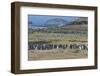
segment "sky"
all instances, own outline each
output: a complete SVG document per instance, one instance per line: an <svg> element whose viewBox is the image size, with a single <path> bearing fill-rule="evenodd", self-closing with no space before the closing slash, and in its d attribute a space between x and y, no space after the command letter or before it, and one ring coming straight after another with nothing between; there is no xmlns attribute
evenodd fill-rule
<svg viewBox="0 0 100 76"><path fill-rule="evenodd" d="M70 16L52 16L48 15L50 16L44 15L28 15L28 22L32 22L32 24L36 26L37 25L44 25L47 20L58 18L63 19L67 22L68 20L68 22L71 21L75 20L76 19L80 17Z"/></svg>

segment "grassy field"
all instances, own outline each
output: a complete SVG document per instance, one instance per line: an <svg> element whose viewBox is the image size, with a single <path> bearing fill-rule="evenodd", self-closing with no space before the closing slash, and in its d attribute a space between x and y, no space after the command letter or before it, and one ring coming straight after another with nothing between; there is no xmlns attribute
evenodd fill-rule
<svg viewBox="0 0 100 76"><path fill-rule="evenodd" d="M29 29L28 36L28 42L31 42L39 44L39 43L44 44L87 44L87 29L80 29L82 30L78 29L79 30L75 29L71 30L73 29L56 28L52 28L54 29L48 28L50 29L36 29L30 32L30 31ZM68 49L60 49L44 50L45 51L41 50L29 50L28 53L28 60L45 60L60 59L72 59L87 58L88 56L88 50L82 50L82 51L78 49L72 49L66 48Z"/></svg>
<svg viewBox="0 0 100 76"><path fill-rule="evenodd" d="M69 50L65 50L61 51L60 49L60 51L52 52L50 50L47 52L48 51L40 52L34 52L31 50L32 51L28 51L29 56L28 54L28 60L50 60L55 59L53 60L58 59L74 59L87 58L88 57L87 52L87 50L81 51ZM54 50L55 50L55 49L54 48Z"/></svg>

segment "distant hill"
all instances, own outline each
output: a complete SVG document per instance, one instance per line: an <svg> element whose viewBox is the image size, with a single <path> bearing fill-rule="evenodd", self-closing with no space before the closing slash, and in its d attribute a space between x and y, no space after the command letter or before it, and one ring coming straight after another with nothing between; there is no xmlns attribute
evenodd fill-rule
<svg viewBox="0 0 100 76"><path fill-rule="evenodd" d="M77 24L75 25L66 25L61 28L69 29L73 29L76 30L74 29L79 30L87 30L87 26L88 27L85 23L84 25Z"/></svg>
<svg viewBox="0 0 100 76"><path fill-rule="evenodd" d="M60 28L73 29L87 29L87 23L88 25L87 18L86 18L81 17L73 21L67 21L63 19L60 18L50 19L45 22L44 25L34 25L34 24L30 22L28 26L29 29L40 29L51 28L55 28L60 27L58 28L62 27Z"/></svg>
<svg viewBox="0 0 100 76"><path fill-rule="evenodd" d="M50 19L45 22L44 26L49 27L61 27L68 23L66 20L59 18L53 18L55 19Z"/></svg>

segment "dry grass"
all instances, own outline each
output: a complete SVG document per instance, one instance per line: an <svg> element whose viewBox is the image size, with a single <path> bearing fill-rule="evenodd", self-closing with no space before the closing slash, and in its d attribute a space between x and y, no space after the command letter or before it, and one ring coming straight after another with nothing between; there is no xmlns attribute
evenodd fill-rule
<svg viewBox="0 0 100 76"><path fill-rule="evenodd" d="M71 50L54 50L56 51L51 50L47 51L49 50L33 50L35 51L29 50L28 53L28 60L50 60L54 59L52 60L59 59L74 59L87 58L88 56L88 51L84 50L85 51Z"/></svg>
<svg viewBox="0 0 100 76"><path fill-rule="evenodd" d="M88 51L86 50L81 51L77 49L72 49L66 48L68 49L63 50L65 49L59 49L45 50L28 50L28 60L50 60L54 59L52 60L59 59L74 59L87 58L88 56ZM48 44L69 44L67 45L72 44L87 44L87 35L73 34L56 33L46 33L37 32L28 34L29 35L28 38L28 42L37 42L41 41L48 42Z"/></svg>

